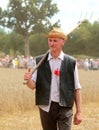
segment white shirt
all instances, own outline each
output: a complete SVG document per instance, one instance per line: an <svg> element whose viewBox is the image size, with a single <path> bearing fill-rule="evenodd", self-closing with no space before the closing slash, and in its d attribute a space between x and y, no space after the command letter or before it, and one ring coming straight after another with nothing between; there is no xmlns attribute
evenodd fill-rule
<svg viewBox="0 0 99 130"><path fill-rule="evenodd" d="M45 111L48 112L50 108L50 105L51 101L59 102L59 76L54 73L56 69L60 70L61 63L64 57L64 55L63 50L58 57L56 59L52 57L50 53L49 52L48 59L50 66L52 74L51 85L51 89L50 98L49 105L45 106L46 105L40 105L39 107ZM81 87L80 82L79 84L79 79L78 72L77 63L75 66L74 77L75 85L75 89L80 89ZM37 71L36 70L34 74L33 74L31 79L36 82L37 75Z"/></svg>

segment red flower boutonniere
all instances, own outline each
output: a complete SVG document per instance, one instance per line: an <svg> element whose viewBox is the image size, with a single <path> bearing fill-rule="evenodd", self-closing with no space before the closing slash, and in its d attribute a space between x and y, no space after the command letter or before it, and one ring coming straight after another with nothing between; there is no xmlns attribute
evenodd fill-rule
<svg viewBox="0 0 99 130"><path fill-rule="evenodd" d="M54 69L54 73L57 77L58 76L60 75L60 72L57 68L55 71Z"/></svg>

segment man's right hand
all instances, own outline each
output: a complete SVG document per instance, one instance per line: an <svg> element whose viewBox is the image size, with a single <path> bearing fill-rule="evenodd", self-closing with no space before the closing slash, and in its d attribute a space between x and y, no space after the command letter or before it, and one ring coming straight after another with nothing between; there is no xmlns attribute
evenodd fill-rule
<svg viewBox="0 0 99 130"><path fill-rule="evenodd" d="M30 80L32 76L31 69L29 67L28 71L24 74L24 80L26 81Z"/></svg>
<svg viewBox="0 0 99 130"><path fill-rule="evenodd" d="M25 73L24 78L24 80L27 82L25 84L31 89L33 90L35 87L35 83L32 79L31 81L32 76L31 69L27 69L29 70Z"/></svg>

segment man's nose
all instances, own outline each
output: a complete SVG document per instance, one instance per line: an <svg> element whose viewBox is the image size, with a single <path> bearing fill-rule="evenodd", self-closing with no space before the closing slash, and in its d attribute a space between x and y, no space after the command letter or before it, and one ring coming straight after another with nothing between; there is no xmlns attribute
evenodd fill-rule
<svg viewBox="0 0 99 130"><path fill-rule="evenodd" d="M50 43L50 45L54 45L54 41L52 40Z"/></svg>

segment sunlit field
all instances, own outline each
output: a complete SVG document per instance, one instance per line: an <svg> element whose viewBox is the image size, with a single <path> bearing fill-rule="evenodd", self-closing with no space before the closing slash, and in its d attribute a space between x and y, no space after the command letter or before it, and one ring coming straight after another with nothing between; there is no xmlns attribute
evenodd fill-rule
<svg viewBox="0 0 99 130"><path fill-rule="evenodd" d="M24 85L23 86L23 81L24 73L26 72L25 68L24 70L20 69L10 69L0 68L0 130L42 130L40 122L38 107L36 106L35 105L35 91L33 91L28 88ZM99 130L99 70L97 71L91 71L79 70L79 74L80 80L82 87L82 111L83 119L82 123L78 126L76 126L72 125L72 130Z"/></svg>

